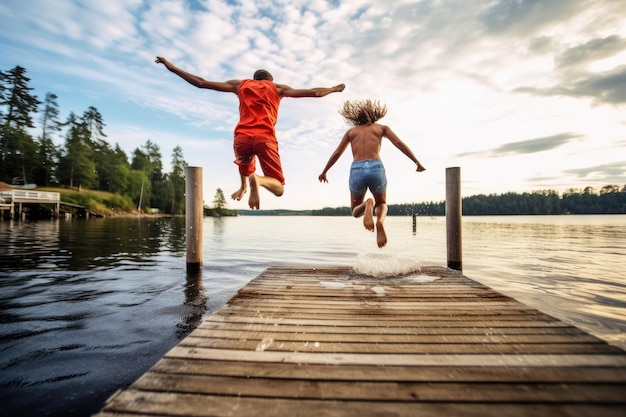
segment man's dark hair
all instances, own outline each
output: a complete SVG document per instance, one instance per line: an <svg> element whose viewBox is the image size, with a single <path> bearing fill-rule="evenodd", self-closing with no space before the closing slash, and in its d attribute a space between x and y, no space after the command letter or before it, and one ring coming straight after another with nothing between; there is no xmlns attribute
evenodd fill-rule
<svg viewBox="0 0 626 417"><path fill-rule="evenodd" d="M266 80L273 81L273 77L269 71L262 69L258 69L260 70L255 71L253 78L255 80Z"/></svg>

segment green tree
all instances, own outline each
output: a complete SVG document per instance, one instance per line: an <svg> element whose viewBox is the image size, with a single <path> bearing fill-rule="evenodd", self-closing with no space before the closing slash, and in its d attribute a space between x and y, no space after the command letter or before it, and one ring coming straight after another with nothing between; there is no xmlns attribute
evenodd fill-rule
<svg viewBox="0 0 626 417"><path fill-rule="evenodd" d="M133 200L136 203L139 210L143 210L145 208L150 206L145 203L145 196L149 196L151 192L151 185L149 179L143 172L135 170L130 170L128 178L128 189L127 193Z"/></svg>
<svg viewBox="0 0 626 417"><path fill-rule="evenodd" d="M619 192L619 186L617 185L606 185L600 189L600 195L601 195L609 193Z"/></svg>
<svg viewBox="0 0 626 417"><path fill-rule="evenodd" d="M162 173L162 163L160 149L158 145L148 140L141 149L137 148L133 153L131 165L132 169L142 172L149 180L149 186L144 185L144 190L141 205L143 207L165 207L165 202L169 200L167 197L167 187L163 187L165 178Z"/></svg>
<svg viewBox="0 0 626 417"><path fill-rule="evenodd" d="M92 139L89 143L93 151L94 159L98 181L98 189L106 191L112 191L113 176L115 175L116 167L118 163L115 152L105 140L99 139Z"/></svg>
<svg viewBox="0 0 626 417"><path fill-rule="evenodd" d="M56 133L62 130L62 123L59 119L59 106L57 101L58 97L55 93L47 92L44 101L44 107L40 119L42 130L41 139L49 139L52 133Z"/></svg>
<svg viewBox="0 0 626 417"><path fill-rule="evenodd" d="M2 173L0 177L4 177L8 180L12 180L12 178L19 177L25 182L32 182L34 169L36 168L37 152L37 144L33 139L25 130L19 129L12 129L4 136L9 144L9 150L6 162L0 162Z"/></svg>
<svg viewBox="0 0 626 417"><path fill-rule="evenodd" d="M55 173L59 157L59 149L54 143L52 139L52 134L57 133L62 130L62 124L59 119L59 108L56 94L48 92L45 97L43 110L40 121L42 129L37 156L38 165L34 171L34 183L41 184L47 186L52 182L57 182Z"/></svg>
<svg viewBox="0 0 626 417"><path fill-rule="evenodd" d="M110 185L109 183L110 192L131 196L130 188L131 180L130 178L132 173L130 166L128 163L124 164L117 164L112 167Z"/></svg>
<svg viewBox="0 0 626 417"><path fill-rule="evenodd" d="M172 155L172 170L169 176L170 189L172 198L171 199L171 207L170 209L172 214L180 214L184 213L185 207L185 201L184 197L185 193L185 168L188 166L183 157L183 151L180 146L176 146L173 150Z"/></svg>
<svg viewBox="0 0 626 417"><path fill-rule="evenodd" d="M50 138L40 139L37 154L38 166L34 168L33 175L33 181L37 184L48 186L53 183L57 183L58 181L57 172L58 162L60 158L60 150L58 146L54 144Z"/></svg>
<svg viewBox="0 0 626 417"><path fill-rule="evenodd" d="M34 89L28 86L30 79L26 75L26 71L23 67L18 66L7 72L0 71L0 162L0 177L8 178L19 173L25 176L30 173L36 164L36 148L34 139L27 132L27 128L34 128L32 113L36 112L40 103L36 96L30 93Z"/></svg>
<svg viewBox="0 0 626 417"><path fill-rule="evenodd" d="M221 209L225 208L227 204L222 188L218 188L214 196L213 203L214 208Z"/></svg>
<svg viewBox="0 0 626 417"><path fill-rule="evenodd" d="M83 114L82 119L84 123L87 130L89 131L90 137L93 140L108 136L103 132L104 125L103 118L101 114L94 106L90 106Z"/></svg>
<svg viewBox="0 0 626 417"><path fill-rule="evenodd" d="M71 111L65 124L68 128L66 136L65 145L60 159L58 172L60 181L72 187L82 187L96 189L98 185L98 180L96 166L94 159L94 152L91 146L90 134L84 122Z"/></svg>
<svg viewBox="0 0 626 417"><path fill-rule="evenodd" d="M108 185L109 191L122 194L129 194L129 177L131 172L131 168L126 153L116 144L112 154L109 157L109 161L111 165L110 179Z"/></svg>
<svg viewBox="0 0 626 417"><path fill-rule="evenodd" d="M221 188L218 188L213 199L213 206L215 210L215 212L217 216L221 216L222 215L227 203L223 192Z"/></svg>
<svg viewBox="0 0 626 417"><path fill-rule="evenodd" d="M86 143L92 150L98 179L98 189L106 191L111 191L111 186L116 166L119 162L114 151L108 142L103 139L108 136L104 133L104 123L102 114L94 106L90 106L87 110L83 112L81 119L85 129L88 133L88 139Z"/></svg>

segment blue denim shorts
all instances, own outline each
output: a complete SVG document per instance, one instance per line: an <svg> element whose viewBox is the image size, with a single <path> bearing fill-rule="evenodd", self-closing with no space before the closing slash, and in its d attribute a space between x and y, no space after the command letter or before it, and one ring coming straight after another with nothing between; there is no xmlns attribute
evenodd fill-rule
<svg viewBox="0 0 626 417"><path fill-rule="evenodd" d="M381 194L386 191L387 181L384 167L382 161L378 160L361 160L359 161L354 161L351 166L349 180L349 189L353 194L364 195L369 187L372 194Z"/></svg>

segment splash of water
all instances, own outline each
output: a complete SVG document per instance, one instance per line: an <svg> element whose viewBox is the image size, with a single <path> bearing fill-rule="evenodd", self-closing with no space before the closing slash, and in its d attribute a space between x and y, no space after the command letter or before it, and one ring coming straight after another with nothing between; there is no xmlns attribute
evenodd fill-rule
<svg viewBox="0 0 626 417"><path fill-rule="evenodd" d="M365 253L357 256L356 262L354 267L354 271L359 274L377 277L387 277L403 275L419 272L421 268L421 264L419 260L388 253Z"/></svg>

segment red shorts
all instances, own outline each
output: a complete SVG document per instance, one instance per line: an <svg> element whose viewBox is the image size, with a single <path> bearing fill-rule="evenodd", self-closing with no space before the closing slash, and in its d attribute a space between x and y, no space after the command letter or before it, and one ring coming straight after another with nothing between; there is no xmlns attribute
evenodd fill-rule
<svg viewBox="0 0 626 417"><path fill-rule="evenodd" d="M255 172L256 166L256 157L258 157L264 175L278 180L281 184L285 184L278 148L278 144L275 139L271 139L260 137L240 136L236 136L234 140L234 149L235 159L234 163L238 165L240 174L244 176L248 176Z"/></svg>

